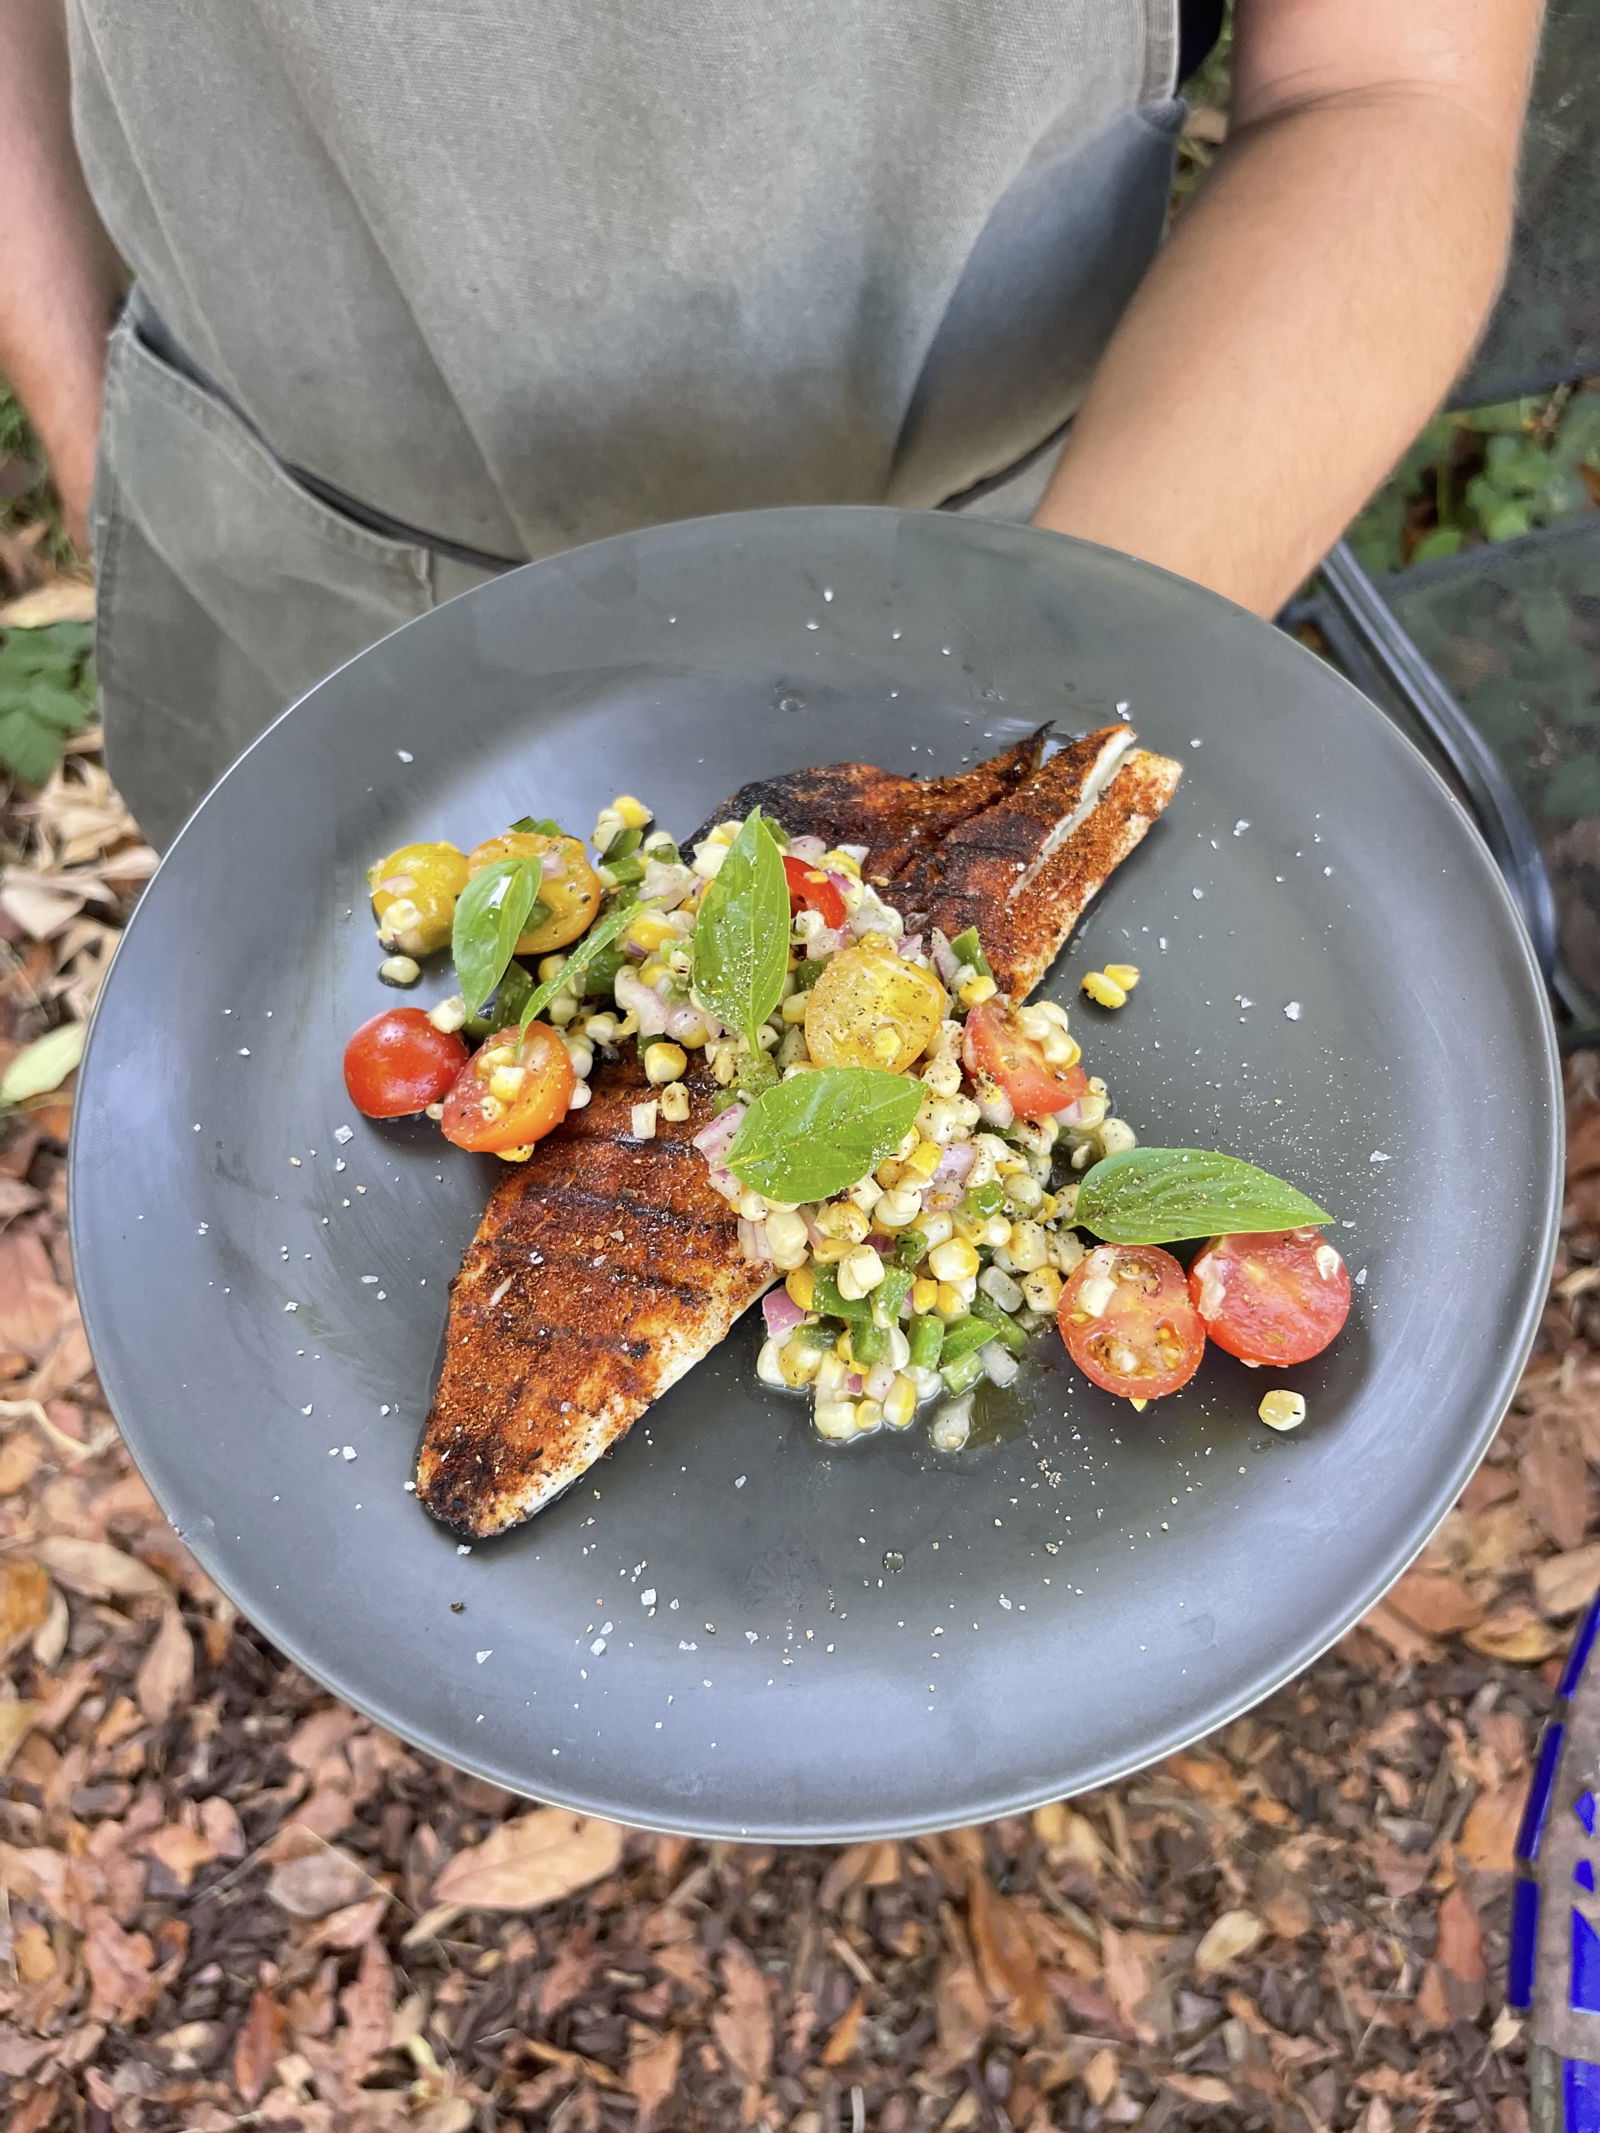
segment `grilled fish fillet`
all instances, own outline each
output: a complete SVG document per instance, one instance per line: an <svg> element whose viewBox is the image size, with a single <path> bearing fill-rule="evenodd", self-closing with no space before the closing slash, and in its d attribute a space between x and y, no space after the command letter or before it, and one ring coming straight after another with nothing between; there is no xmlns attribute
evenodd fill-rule
<svg viewBox="0 0 1600 2133"><path fill-rule="evenodd" d="M909 930L936 925L949 939L976 925L998 987L1020 1003L1040 982L1094 895L1168 805L1182 773L1178 763L1137 749L1131 728L1116 725L1071 743L996 803L959 821L939 842L897 866L890 876L890 900L903 913Z"/></svg>
<svg viewBox="0 0 1600 2133"><path fill-rule="evenodd" d="M707 1183L705 1158L690 1143L705 1121L710 1078L701 1067L689 1124L659 1123L655 1139L637 1142L631 1135L631 1106L646 1094L642 1072L631 1054L591 1075L592 1100L543 1141L531 1165L511 1168L500 1182L451 1291L446 1357L417 1472L417 1496L437 1518L471 1536L488 1537L526 1519L590 1467L662 1393L716 1345L775 1278L770 1264L752 1264L740 1254L737 1213Z"/></svg>
<svg viewBox="0 0 1600 2133"><path fill-rule="evenodd" d="M655 1139L633 1140L630 1107L650 1094L638 1059L631 1054L591 1075L592 1099L500 1180L451 1292L446 1355L417 1470L418 1499L441 1521L476 1539L503 1532L545 1507L616 1443L657 1398L715 1347L776 1276L742 1257L736 1212L712 1190L692 1138L703 1122L710 1079L697 1061L689 1123L658 1123ZM953 935L977 923L999 985L1020 999L1037 983L1091 897L1169 801L1180 766L1134 749L1131 731L1118 725L1043 760L1048 728L957 777L921 782L859 765L832 765L744 786L712 819L723 820L759 804L790 833L867 846L866 870L898 908Z"/></svg>

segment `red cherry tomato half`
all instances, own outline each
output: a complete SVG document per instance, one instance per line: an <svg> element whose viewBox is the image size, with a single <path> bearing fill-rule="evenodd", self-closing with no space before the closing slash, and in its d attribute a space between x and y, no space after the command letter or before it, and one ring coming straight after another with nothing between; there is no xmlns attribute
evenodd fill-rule
<svg viewBox="0 0 1600 2133"><path fill-rule="evenodd" d="M783 863L788 885L792 913L803 907L818 912L831 930L845 925L847 913L842 893L824 870L784 854Z"/></svg>
<svg viewBox="0 0 1600 2133"><path fill-rule="evenodd" d="M343 1063L345 1084L351 1100L363 1115L377 1118L403 1116L419 1112L446 1096L469 1055L461 1037L436 1029L421 1009L403 1008L383 1011L361 1026L347 1043Z"/></svg>
<svg viewBox="0 0 1600 2133"><path fill-rule="evenodd" d="M455 1145L477 1152L503 1152L528 1146L546 1135L566 1116L577 1076L561 1036L548 1026L535 1020L523 1032L513 1025L493 1033L460 1071L445 1103L442 1130Z"/></svg>
<svg viewBox="0 0 1600 2133"><path fill-rule="evenodd" d="M973 1009L966 1020L963 1044L964 1063L975 1079L981 1073L998 1084L1019 1116L1037 1119L1057 1113L1088 1094L1088 1079L1081 1066L1055 1067L1048 1063L1040 1046L1021 1032L1008 1010L990 1002Z"/></svg>
<svg viewBox="0 0 1600 2133"><path fill-rule="evenodd" d="M1174 1256L1155 1246L1102 1245L1088 1252L1067 1282L1058 1308L1058 1326L1072 1359L1096 1385L1115 1395L1144 1401L1176 1391L1196 1373L1205 1348L1205 1330L1191 1301L1184 1270Z"/></svg>
<svg viewBox="0 0 1600 2133"><path fill-rule="evenodd" d="M1342 1328L1350 1310L1351 1281L1341 1256L1316 1228L1288 1232L1226 1235L1211 1239L1193 1263L1189 1275L1190 1294L1211 1338L1226 1351L1252 1365L1287 1365L1305 1361L1325 1350Z"/></svg>

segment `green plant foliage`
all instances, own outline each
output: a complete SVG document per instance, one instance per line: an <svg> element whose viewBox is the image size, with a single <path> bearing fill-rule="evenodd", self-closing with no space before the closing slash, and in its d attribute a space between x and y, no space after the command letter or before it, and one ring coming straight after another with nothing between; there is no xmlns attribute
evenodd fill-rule
<svg viewBox="0 0 1600 2133"><path fill-rule="evenodd" d="M1445 415L1431 423L1351 529L1350 540L1365 567L1379 575L1445 557L1481 543L1510 540L1593 507L1600 494L1600 392L1587 387Z"/></svg>
<svg viewBox="0 0 1600 2133"><path fill-rule="evenodd" d="M88 624L59 624L45 627L0 631L0 768L27 785L42 785L53 771L68 738L84 729L93 715L92 630Z"/></svg>

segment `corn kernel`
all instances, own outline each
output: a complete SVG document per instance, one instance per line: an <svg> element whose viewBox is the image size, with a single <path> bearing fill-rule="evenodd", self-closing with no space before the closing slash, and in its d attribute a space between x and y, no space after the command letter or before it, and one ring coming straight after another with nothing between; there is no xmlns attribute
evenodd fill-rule
<svg viewBox="0 0 1600 2133"><path fill-rule="evenodd" d="M870 1232L871 1224L867 1215L849 1201L829 1203L821 1209L816 1218L816 1226L825 1238L842 1240L852 1246L862 1243Z"/></svg>
<svg viewBox="0 0 1600 2133"><path fill-rule="evenodd" d="M856 1404L849 1400L817 1400L813 1413L814 1424L819 1434L825 1438L836 1441L845 1441L857 1433Z"/></svg>
<svg viewBox="0 0 1600 2133"><path fill-rule="evenodd" d="M575 1111L587 1107L591 1099L592 1091L588 1081L577 1081L568 1100L568 1111Z"/></svg>
<svg viewBox="0 0 1600 2133"><path fill-rule="evenodd" d="M904 1229L916 1221L922 1210L922 1194L912 1188L896 1188L884 1192L873 1209L873 1221L878 1228L888 1231Z"/></svg>
<svg viewBox="0 0 1600 2133"><path fill-rule="evenodd" d="M830 1349L822 1354L815 1380L819 1399L833 1397L841 1390L849 1373L849 1363Z"/></svg>
<svg viewBox="0 0 1600 2133"><path fill-rule="evenodd" d="M546 982L560 974L566 967L567 958L561 954L551 954L542 958L538 965L538 975L541 981Z"/></svg>
<svg viewBox="0 0 1600 2133"><path fill-rule="evenodd" d="M1070 1275L1085 1256L1085 1247L1075 1231L1061 1230L1052 1237L1050 1247L1051 1264L1064 1275Z"/></svg>
<svg viewBox="0 0 1600 2133"><path fill-rule="evenodd" d="M862 1243L853 1248L840 1263L837 1278L840 1295L847 1300L858 1300L866 1296L884 1280L885 1269L879 1254L872 1246Z"/></svg>
<svg viewBox="0 0 1600 2133"><path fill-rule="evenodd" d="M680 1080L688 1065L687 1054L679 1045L671 1043L652 1043L645 1053L645 1065L648 1082L658 1087Z"/></svg>
<svg viewBox="0 0 1600 2133"><path fill-rule="evenodd" d="M1041 1211L1046 1196L1040 1183L1027 1171L1007 1178L1005 1189L1007 1200L1012 1207L1022 1212L1032 1214Z"/></svg>
<svg viewBox="0 0 1600 2133"><path fill-rule="evenodd" d="M880 1426L883 1419L883 1410L880 1403L871 1399L862 1399L856 1403L856 1434L863 1434Z"/></svg>
<svg viewBox="0 0 1600 2133"><path fill-rule="evenodd" d="M901 1162L891 1157L880 1164L875 1174L878 1183L887 1191L899 1187L903 1178L903 1166Z"/></svg>
<svg viewBox="0 0 1600 2133"><path fill-rule="evenodd" d="M817 1376L823 1359L822 1352L809 1342L801 1342L790 1339L779 1351L779 1365L784 1384L796 1388L812 1383Z"/></svg>
<svg viewBox="0 0 1600 2133"><path fill-rule="evenodd" d="M917 1392L914 1383L902 1373L897 1375L883 1403L883 1420L888 1427L899 1429L908 1426L915 1414L917 1404Z"/></svg>
<svg viewBox="0 0 1600 2133"><path fill-rule="evenodd" d="M1023 1292L1011 1274L996 1266L991 1266L979 1277L978 1287L1006 1312L1013 1313L1023 1308Z"/></svg>
<svg viewBox="0 0 1600 2133"><path fill-rule="evenodd" d="M844 873L859 880L861 875L860 863L848 853L836 849L824 853L816 864L825 871L832 871Z"/></svg>
<svg viewBox="0 0 1600 2133"><path fill-rule="evenodd" d="M814 1309L815 1285L814 1274L809 1266L801 1266L788 1273L785 1282L785 1290L790 1299L804 1312Z"/></svg>
<svg viewBox="0 0 1600 2133"><path fill-rule="evenodd" d="M1043 1313L1054 1313L1058 1308L1063 1286L1062 1276L1053 1268L1046 1266L1024 1275L1021 1284L1024 1300L1029 1309Z"/></svg>
<svg viewBox="0 0 1600 2133"><path fill-rule="evenodd" d="M782 1387L787 1381L784 1375L777 1343L769 1337L763 1344L757 1358L756 1373L760 1382L775 1387Z"/></svg>
<svg viewBox="0 0 1600 2133"><path fill-rule="evenodd" d="M958 1238L953 1238L933 1248L929 1255L930 1270L940 1282L960 1282L976 1276L980 1265L978 1251L970 1244Z"/></svg>
<svg viewBox="0 0 1600 2133"><path fill-rule="evenodd" d="M935 1097L952 1098L959 1093L961 1085L961 1066L954 1057L942 1056L934 1059L922 1072L920 1078L924 1084Z"/></svg>
<svg viewBox="0 0 1600 2133"><path fill-rule="evenodd" d="M653 819L651 811L633 795L623 794L612 801L612 811L619 816L624 827L632 829L642 829Z"/></svg>
<svg viewBox="0 0 1600 2133"><path fill-rule="evenodd" d="M1118 1009L1126 1004L1127 994L1126 989L1103 972L1092 971L1085 974L1081 981L1081 989L1088 998L1106 1009Z"/></svg>
<svg viewBox="0 0 1600 2133"><path fill-rule="evenodd" d="M938 1284L935 1309L938 1315L949 1321L966 1315L970 1299L965 1284L942 1281Z"/></svg>
<svg viewBox="0 0 1600 2133"><path fill-rule="evenodd" d="M953 1216L947 1211L939 1210L925 1215L916 1225L926 1238L929 1251L950 1238L954 1231Z"/></svg>
<svg viewBox="0 0 1600 2133"><path fill-rule="evenodd" d="M1131 992L1139 982L1140 972L1137 966L1121 963L1109 963L1105 966L1105 975L1126 992Z"/></svg>
<svg viewBox="0 0 1600 2133"><path fill-rule="evenodd" d="M707 1048L707 1056L715 1079L720 1086L726 1087L731 1086L736 1077L738 1064L737 1046L728 1041Z"/></svg>
<svg viewBox="0 0 1600 2133"><path fill-rule="evenodd" d="M926 1315L937 1308L938 1286L937 1280L927 1277L918 1277L913 1283L910 1294L913 1310L919 1315Z"/></svg>
<svg viewBox="0 0 1600 2133"><path fill-rule="evenodd" d="M682 1082L674 1080L663 1087L660 1102L661 1117L669 1123L680 1123L688 1120L690 1109L690 1099L688 1090Z"/></svg>
<svg viewBox="0 0 1600 2133"><path fill-rule="evenodd" d="M1102 1157L1129 1152L1137 1147L1137 1139L1133 1130L1124 1120L1108 1117L1098 1128L1096 1139Z"/></svg>
<svg viewBox="0 0 1600 2133"><path fill-rule="evenodd" d="M944 1158L944 1148L932 1140L921 1140L907 1159L903 1168L913 1178L923 1180L930 1178L939 1167Z"/></svg>
<svg viewBox="0 0 1600 2133"><path fill-rule="evenodd" d="M501 1161L522 1163L530 1159L535 1144L529 1143L510 1149L495 1151Z"/></svg>
<svg viewBox="0 0 1600 2133"><path fill-rule="evenodd" d="M792 1027L804 1023L809 996L809 992L795 992L782 1001L781 1010L782 1018L785 1024Z"/></svg>
<svg viewBox="0 0 1600 2133"><path fill-rule="evenodd" d="M818 1265L836 1265L855 1247L854 1241L847 1237L830 1237L824 1236L812 1245L812 1257Z"/></svg>
<svg viewBox="0 0 1600 2133"><path fill-rule="evenodd" d="M1006 1245L1014 1267L1021 1273L1030 1273L1046 1267L1049 1257L1049 1237L1037 1221L1022 1221L1012 1226Z"/></svg>
<svg viewBox="0 0 1600 2133"><path fill-rule="evenodd" d="M869 1175L850 1188L847 1196L851 1203L867 1216L875 1218L876 1207L883 1196L883 1188Z"/></svg>
<svg viewBox="0 0 1600 2133"><path fill-rule="evenodd" d="M514 1066L498 1065L492 1068L489 1079L490 1094L504 1104L509 1104L516 1100L521 1091L526 1077L524 1069Z"/></svg>
<svg viewBox="0 0 1600 2133"><path fill-rule="evenodd" d="M1297 1428L1306 1416L1306 1401L1299 1393L1284 1389L1268 1391L1257 1408L1260 1419L1275 1430L1285 1431Z"/></svg>
<svg viewBox="0 0 1600 2133"><path fill-rule="evenodd" d="M1069 1034L1055 1029L1050 1036L1043 1040L1041 1048L1047 1065L1064 1071L1078 1064L1081 1058L1081 1048L1076 1039Z"/></svg>
<svg viewBox="0 0 1600 2133"><path fill-rule="evenodd" d="M741 1192L736 1205L741 1218L754 1223L765 1222L769 1209L765 1197L757 1191L748 1188Z"/></svg>
<svg viewBox="0 0 1600 2133"><path fill-rule="evenodd" d="M677 939L677 933L670 916L646 910L631 922L626 931L627 940L648 954Z"/></svg>
<svg viewBox="0 0 1600 2133"><path fill-rule="evenodd" d="M442 1001L429 1011L427 1018L432 1026L444 1033L449 1034L459 1031L467 1019L464 999L457 993Z"/></svg>
<svg viewBox="0 0 1600 2133"><path fill-rule="evenodd" d="M984 1004L996 995L998 988L993 976L982 973L975 973L959 986L958 997L963 1005L971 1008Z"/></svg>

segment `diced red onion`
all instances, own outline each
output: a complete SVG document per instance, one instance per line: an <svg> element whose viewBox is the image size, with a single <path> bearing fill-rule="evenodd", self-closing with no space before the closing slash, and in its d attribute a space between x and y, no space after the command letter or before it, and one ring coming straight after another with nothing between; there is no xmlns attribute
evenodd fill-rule
<svg viewBox="0 0 1600 2133"><path fill-rule="evenodd" d="M1053 1115L1059 1125L1064 1128L1073 1127L1081 1123L1084 1113L1084 1099L1080 1098L1065 1106Z"/></svg>
<svg viewBox="0 0 1600 2133"><path fill-rule="evenodd" d="M864 1381L864 1397L882 1403L892 1389L896 1373L892 1364L881 1361L871 1369Z"/></svg>
<svg viewBox="0 0 1600 2133"><path fill-rule="evenodd" d="M698 1039L703 1031L709 1036L721 1035L721 1028L690 1000L669 1007L665 1024L666 1035L678 1040Z"/></svg>
<svg viewBox="0 0 1600 2133"><path fill-rule="evenodd" d="M666 1029L667 1007L661 996L628 969L619 969L614 984L614 997L625 1012L637 1014L640 1037L661 1035Z"/></svg>
<svg viewBox="0 0 1600 2133"><path fill-rule="evenodd" d="M844 1391L846 1396L852 1399L862 1397L863 1380L861 1374L853 1371L847 1375L844 1381Z"/></svg>
<svg viewBox="0 0 1600 2133"><path fill-rule="evenodd" d="M930 1182L933 1187L948 1187L959 1184L966 1178L976 1158L976 1148L971 1141L957 1141L946 1147Z"/></svg>
<svg viewBox="0 0 1600 2133"><path fill-rule="evenodd" d="M734 1103L720 1113L693 1138L693 1145L714 1165L719 1165L721 1158L732 1144L744 1115L745 1107L742 1103Z"/></svg>
<svg viewBox="0 0 1600 2133"><path fill-rule="evenodd" d="M924 935L919 932L903 936L897 945L897 953L904 958L914 958L921 950Z"/></svg>
<svg viewBox="0 0 1600 2133"><path fill-rule="evenodd" d="M840 930L823 928L808 940L806 952L808 960L821 960L839 950L845 937Z"/></svg>
<svg viewBox="0 0 1600 2133"><path fill-rule="evenodd" d="M803 835L791 839L787 848L789 855L806 865L814 865L828 849L823 839L813 835Z"/></svg>
<svg viewBox="0 0 1600 2133"><path fill-rule="evenodd" d="M888 1250L892 1248L893 1239L889 1234L875 1231L864 1241L881 1256Z"/></svg>
<svg viewBox="0 0 1600 2133"><path fill-rule="evenodd" d="M741 1251L747 1261L758 1263L769 1260L771 1256L765 1224L754 1222L741 1218L738 1225Z"/></svg>
<svg viewBox="0 0 1600 2133"><path fill-rule="evenodd" d="M781 1343L805 1315L783 1287L779 1286L768 1291L762 1299L762 1308L768 1336Z"/></svg>
<svg viewBox="0 0 1600 2133"><path fill-rule="evenodd" d="M645 961L650 953L643 945L627 938L623 944L623 954L625 958L637 964Z"/></svg>
<svg viewBox="0 0 1600 2133"><path fill-rule="evenodd" d="M737 1176L725 1167L717 1163L711 1163L708 1170L708 1182L719 1195L730 1202L736 1202L742 1195L744 1188Z"/></svg>
<svg viewBox="0 0 1600 2133"><path fill-rule="evenodd" d="M652 901L664 912L672 911L682 904L693 888L695 877L690 867L680 863L670 863L651 858L646 863L640 886L640 900Z"/></svg>
<svg viewBox="0 0 1600 2133"><path fill-rule="evenodd" d="M938 928L931 931L930 950L934 965L940 977L947 985L953 982L957 971L960 967L960 959L956 957L947 938Z"/></svg>

